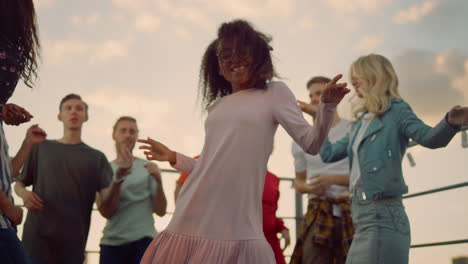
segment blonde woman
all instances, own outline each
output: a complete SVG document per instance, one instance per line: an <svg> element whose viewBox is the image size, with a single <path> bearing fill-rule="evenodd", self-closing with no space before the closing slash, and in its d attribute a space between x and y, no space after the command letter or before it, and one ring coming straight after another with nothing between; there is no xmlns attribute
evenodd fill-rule
<svg viewBox="0 0 468 264"><path fill-rule="evenodd" d="M381 55L371 54L358 58L351 66L350 72L352 84L356 90L358 100L354 107L354 114L355 120L348 135L332 145L327 139L321 150L320 155L325 162L335 162L348 156L350 163L350 188L352 195L352 218L356 228L354 238L346 262L348 264L370 264L390 263L401 264L408 263L408 259L410 244L410 229L408 219L402 201L402 195L407 193L408 189L403 177L401 164L410 138L426 148L438 148L445 147L459 130L461 126L468 124L468 108L457 106L451 109L440 122L437 126L433 128L426 125L414 114L410 107L400 96L398 90L398 78L390 61Z"/></svg>

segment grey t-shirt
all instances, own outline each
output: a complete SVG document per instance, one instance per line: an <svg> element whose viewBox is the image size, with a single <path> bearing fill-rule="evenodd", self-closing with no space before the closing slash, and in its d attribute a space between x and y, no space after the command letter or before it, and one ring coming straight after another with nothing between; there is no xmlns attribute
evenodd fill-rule
<svg viewBox="0 0 468 264"><path fill-rule="evenodd" d="M64 144L54 140L47 140L34 147L17 181L23 182L26 186L33 185L33 191L44 201L44 208L40 211L29 211L24 225L23 242L27 248L33 247L37 237L52 239L56 241L64 241L75 244L78 250L84 250L89 230L92 207L95 200L96 193L111 184L113 173L107 159L103 153L90 147L84 143L74 144Z"/></svg>

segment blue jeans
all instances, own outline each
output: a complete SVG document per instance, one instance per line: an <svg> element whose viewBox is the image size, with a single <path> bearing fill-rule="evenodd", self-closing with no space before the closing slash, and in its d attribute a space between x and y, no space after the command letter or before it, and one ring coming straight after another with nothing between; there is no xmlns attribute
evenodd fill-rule
<svg viewBox="0 0 468 264"><path fill-rule="evenodd" d="M26 252L16 233L13 229L9 228L7 229L0 229L0 263L5 264L29 264L29 260Z"/></svg>
<svg viewBox="0 0 468 264"><path fill-rule="evenodd" d="M149 246L153 239L154 238L146 237L139 240L117 246L100 245L101 249L100 254L100 264L139 264L148 246Z"/></svg>
<svg viewBox="0 0 468 264"><path fill-rule="evenodd" d="M379 200L365 200L359 194L359 190L353 193L351 215L356 229L351 247L346 260L346 264L385 264L389 263L394 264L407 264L409 260L410 239L411 241L409 222L402 201L401 197Z"/></svg>

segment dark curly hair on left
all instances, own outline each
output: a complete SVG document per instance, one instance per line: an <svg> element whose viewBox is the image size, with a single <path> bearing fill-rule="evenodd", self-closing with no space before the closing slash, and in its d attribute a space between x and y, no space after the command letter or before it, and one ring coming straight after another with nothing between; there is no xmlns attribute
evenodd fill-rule
<svg viewBox="0 0 468 264"><path fill-rule="evenodd" d="M24 82L28 87L32 87L33 80L37 78L37 61L39 57L40 45L38 35L36 16L33 0L0 0L0 44L6 45L13 49L13 51L18 53L22 68L20 74Z"/></svg>
<svg viewBox="0 0 468 264"><path fill-rule="evenodd" d="M211 42L203 56L200 71L199 92L202 97L202 106L205 111L214 102L218 99L232 93L232 89L231 84L227 81L219 73L219 67L217 55L217 48L220 41L228 39L235 41L237 47L249 48L251 52L253 61L249 73L252 77L248 84L255 89L267 89L267 83L274 77L279 77L275 71L271 56L272 47L269 44L272 38L254 29L250 23L244 20L234 20L234 21L223 23L218 30L217 39Z"/></svg>

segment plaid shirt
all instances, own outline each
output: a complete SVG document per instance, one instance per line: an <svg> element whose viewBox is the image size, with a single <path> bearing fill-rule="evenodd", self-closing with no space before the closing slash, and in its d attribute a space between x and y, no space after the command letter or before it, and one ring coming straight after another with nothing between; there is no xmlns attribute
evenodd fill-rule
<svg viewBox="0 0 468 264"><path fill-rule="evenodd" d="M315 198L313 199L309 199L308 209L301 226L300 234L295 247L291 260L291 264L298 264L302 263L302 251L304 242L307 236L311 234L313 243L319 244L319 245L331 248L335 246L332 239L332 234L334 223L334 218L332 208L333 203L341 208L342 215L341 217L342 221L341 236L342 238L340 246L344 256L346 256L351 244L354 232L354 225L353 225L350 213L351 206L348 198L335 199L327 198Z"/></svg>

